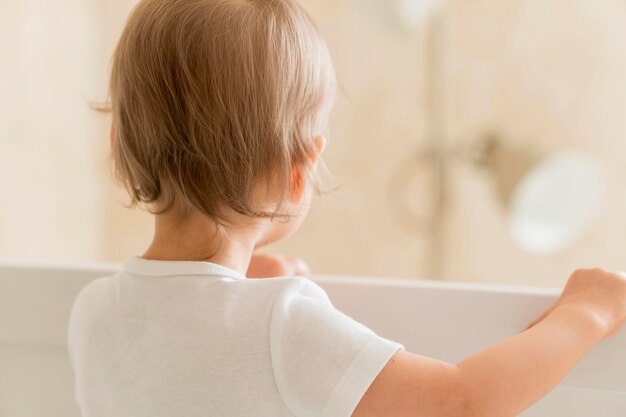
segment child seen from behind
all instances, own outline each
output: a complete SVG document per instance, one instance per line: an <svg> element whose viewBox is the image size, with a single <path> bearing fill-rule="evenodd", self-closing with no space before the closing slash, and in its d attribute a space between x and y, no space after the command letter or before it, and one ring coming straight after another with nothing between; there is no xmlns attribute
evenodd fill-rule
<svg viewBox="0 0 626 417"><path fill-rule="evenodd" d="M308 279L290 275L307 274L305 265L254 254L257 249L294 233L306 215L312 196L318 188L317 168L326 143L325 130L335 91L335 76L329 53L312 20L295 0L141 0L131 14L115 52L110 85L112 116L111 152L116 172L133 200L155 214L155 239L143 255L129 260L118 274L91 282L77 298L70 318L69 348L76 379L76 397L84 417L142 416L305 417L362 417L515 416L542 397L558 383L592 345L614 332L626 317L626 282L621 275L598 269L575 272L558 302L525 332L452 365L405 351L401 344L383 338L334 308L323 290ZM247 279L246 272L254 269L259 276L274 271L283 278Z"/></svg>

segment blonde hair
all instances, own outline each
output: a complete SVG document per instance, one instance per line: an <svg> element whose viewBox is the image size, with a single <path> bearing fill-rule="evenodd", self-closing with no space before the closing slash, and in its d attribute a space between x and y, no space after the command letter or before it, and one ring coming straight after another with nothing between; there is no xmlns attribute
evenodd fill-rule
<svg viewBox="0 0 626 417"><path fill-rule="evenodd" d="M278 184L280 191L279 208L288 191L294 165L304 173L315 138L324 132L335 89L335 75L328 51L312 20L295 0L142 0L131 13L114 55L110 84L110 94L114 136L111 154L117 176L128 190L133 203L146 203L154 213L165 212L176 204L188 209L197 209L219 223L226 221L222 209L226 207L248 216L266 216L277 214L262 212L252 204L252 194L260 183ZM316 185L316 178L307 178L312 184Z"/></svg>

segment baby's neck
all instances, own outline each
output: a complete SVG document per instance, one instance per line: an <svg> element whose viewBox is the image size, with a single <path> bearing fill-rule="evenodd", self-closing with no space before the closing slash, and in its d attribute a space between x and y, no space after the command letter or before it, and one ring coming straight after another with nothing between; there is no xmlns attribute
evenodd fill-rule
<svg viewBox="0 0 626 417"><path fill-rule="evenodd" d="M164 213L155 216L155 231L153 241L142 257L146 259L157 260L182 261L203 261L215 263L226 267L245 275L260 234L254 227L246 227L245 230L232 227L228 229L224 229L224 233L218 232L215 223L204 216L197 214L192 214L183 220L174 214Z"/></svg>

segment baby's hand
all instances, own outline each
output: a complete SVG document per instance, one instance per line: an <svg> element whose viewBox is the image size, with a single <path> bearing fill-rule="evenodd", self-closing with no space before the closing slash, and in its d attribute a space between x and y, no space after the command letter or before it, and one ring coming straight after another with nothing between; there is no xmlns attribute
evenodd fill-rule
<svg viewBox="0 0 626 417"><path fill-rule="evenodd" d="M544 315L529 326L531 327L542 320L555 310L565 309L583 311L587 316L591 317L602 333L602 337L607 337L614 333L626 320L626 276L622 273L617 273L599 269L582 269L575 272L569 280L560 298Z"/></svg>
<svg viewBox="0 0 626 417"><path fill-rule="evenodd" d="M303 260L296 258L272 255L268 254L254 254L249 265L247 273L247 278L267 278L285 276L306 276L310 274L310 271L308 266Z"/></svg>

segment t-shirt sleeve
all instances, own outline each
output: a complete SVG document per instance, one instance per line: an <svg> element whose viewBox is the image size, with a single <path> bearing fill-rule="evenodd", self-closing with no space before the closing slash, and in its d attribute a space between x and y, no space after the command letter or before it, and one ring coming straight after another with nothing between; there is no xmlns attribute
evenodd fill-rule
<svg viewBox="0 0 626 417"><path fill-rule="evenodd" d="M323 289L306 278L295 278L278 294L273 307L270 334L270 344L272 364L277 387L286 405L298 417L349 417L375 378L398 349L404 349L401 345L378 336L373 331L334 308Z"/></svg>

